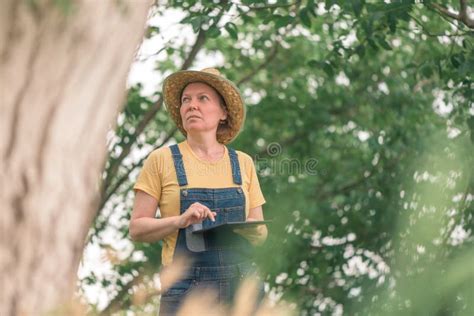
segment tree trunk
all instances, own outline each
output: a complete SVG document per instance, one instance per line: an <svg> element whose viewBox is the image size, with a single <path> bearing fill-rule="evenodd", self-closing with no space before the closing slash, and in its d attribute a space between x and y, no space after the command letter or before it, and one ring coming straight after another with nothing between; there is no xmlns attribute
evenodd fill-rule
<svg viewBox="0 0 474 316"><path fill-rule="evenodd" d="M96 212L99 182L106 156L106 133L115 125L116 115L124 102L126 77L144 32L150 0L132 1L76 1L4 0L0 5L0 200L1 209L0 230L0 315L41 315L70 300L74 293L77 271L87 233Z"/></svg>

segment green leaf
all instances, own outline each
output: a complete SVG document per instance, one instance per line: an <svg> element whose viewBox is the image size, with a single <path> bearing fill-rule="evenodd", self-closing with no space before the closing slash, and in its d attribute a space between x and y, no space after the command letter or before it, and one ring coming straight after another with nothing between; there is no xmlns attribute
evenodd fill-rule
<svg viewBox="0 0 474 316"><path fill-rule="evenodd" d="M321 64L319 61L315 60L311 60L307 62L307 65L314 68L318 68L322 65Z"/></svg>
<svg viewBox="0 0 474 316"><path fill-rule="evenodd" d="M180 21L179 23L181 24L185 24L190 22L193 17L194 19L194 16L189 15L185 17L181 20Z"/></svg>
<svg viewBox="0 0 474 316"><path fill-rule="evenodd" d="M330 61L323 62L316 60L308 60L307 65L310 67L318 69L322 69L329 77L333 77L334 75L334 71L333 66Z"/></svg>
<svg viewBox="0 0 474 316"><path fill-rule="evenodd" d="M355 50L356 54L361 58L363 58L365 55L365 46L363 45L359 45Z"/></svg>
<svg viewBox="0 0 474 316"><path fill-rule="evenodd" d="M365 3L365 1L361 0L351 0L352 8L356 17L360 17L361 12Z"/></svg>
<svg viewBox="0 0 474 316"><path fill-rule="evenodd" d="M315 9L317 8L317 5L316 5L314 0L309 0L305 8L309 14L314 15L312 16L317 17L317 14Z"/></svg>
<svg viewBox="0 0 474 316"><path fill-rule="evenodd" d="M295 17L287 16L278 16L276 17L275 26L277 29L282 27L286 26L292 22L293 22L294 18Z"/></svg>
<svg viewBox="0 0 474 316"><path fill-rule="evenodd" d="M220 29L214 25L209 28L209 29L206 33L210 38L214 38L218 37L221 33Z"/></svg>
<svg viewBox="0 0 474 316"><path fill-rule="evenodd" d="M455 68L457 68L462 64L464 60L464 56L463 55L458 53L459 54L453 54L450 59L452 64Z"/></svg>
<svg viewBox="0 0 474 316"><path fill-rule="evenodd" d="M326 0L325 3L325 9L328 10L334 5L337 4L337 0Z"/></svg>
<svg viewBox="0 0 474 316"><path fill-rule="evenodd" d="M307 9L305 8L304 8L300 11L299 15L301 20L303 24L304 25L309 28L311 27L311 20Z"/></svg>
<svg viewBox="0 0 474 316"><path fill-rule="evenodd" d="M378 50L378 46L376 44L373 40L374 39L368 38L367 41L370 46L371 47L376 51Z"/></svg>
<svg viewBox="0 0 474 316"><path fill-rule="evenodd" d="M395 34L396 32L397 26L397 22L398 22L396 18L393 14L389 14L387 20L388 18L388 23L391 34Z"/></svg>
<svg viewBox="0 0 474 316"><path fill-rule="evenodd" d="M361 22L361 26L362 28L365 32L368 38L369 37L372 35L373 27L373 20L371 19L368 20L364 19Z"/></svg>
<svg viewBox="0 0 474 316"><path fill-rule="evenodd" d="M197 33L201 27L203 21L201 16L196 16L198 17L193 17L190 21L191 24L194 32Z"/></svg>
<svg viewBox="0 0 474 316"><path fill-rule="evenodd" d="M330 77L333 77L334 75L334 70L330 63L326 62L322 63L322 68L326 74Z"/></svg>
<svg viewBox="0 0 474 316"><path fill-rule="evenodd" d="M433 68L430 64L426 63L420 68L419 72L423 77L428 78L433 74Z"/></svg>
<svg viewBox="0 0 474 316"><path fill-rule="evenodd" d="M159 27L153 26L149 26L147 29L145 36L147 38L149 38L156 34L159 34L160 30Z"/></svg>
<svg viewBox="0 0 474 316"><path fill-rule="evenodd" d="M389 43L385 40L386 39L380 36L378 36L377 39L378 44L383 48L386 50L392 50L392 48Z"/></svg>
<svg viewBox="0 0 474 316"><path fill-rule="evenodd" d="M468 61L463 62L459 68L458 69L459 74L461 77L465 77L468 76L474 72L474 61L470 60L466 60Z"/></svg>
<svg viewBox="0 0 474 316"><path fill-rule="evenodd" d="M469 125L470 130L474 132L474 116L470 116L467 120L467 122L466 120L468 127Z"/></svg>
<svg viewBox="0 0 474 316"><path fill-rule="evenodd" d="M232 39L237 40L238 38L238 32L237 27L234 23L230 22L228 22L225 26L226 31L228 32Z"/></svg>

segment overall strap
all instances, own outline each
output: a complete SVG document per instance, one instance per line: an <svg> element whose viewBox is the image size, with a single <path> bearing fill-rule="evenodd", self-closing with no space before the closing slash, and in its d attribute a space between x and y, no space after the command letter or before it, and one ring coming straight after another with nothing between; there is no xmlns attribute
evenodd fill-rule
<svg viewBox="0 0 474 316"><path fill-rule="evenodd" d="M241 185L242 183L240 167L237 154L235 150L231 148L228 148L232 170L233 182L236 184Z"/></svg>
<svg viewBox="0 0 474 316"><path fill-rule="evenodd" d="M184 186L188 184L186 174L182 157L182 155L177 144L175 144L170 146L171 151L177 176L178 182L180 186Z"/></svg>

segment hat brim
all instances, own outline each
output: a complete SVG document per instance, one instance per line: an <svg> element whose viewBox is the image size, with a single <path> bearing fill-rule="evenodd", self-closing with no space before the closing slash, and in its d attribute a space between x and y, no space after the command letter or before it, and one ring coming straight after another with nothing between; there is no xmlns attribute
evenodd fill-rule
<svg viewBox="0 0 474 316"><path fill-rule="evenodd" d="M165 79L163 85L163 97L167 110L181 132L186 136L187 134L184 129L180 114L181 96L184 89L188 84L196 82L202 82L207 84L217 90L223 98L226 104L228 119L227 117L229 128L223 133L218 133L217 140L221 143L226 144L231 142L239 133L243 125L245 118L245 106L241 95L237 87L229 80L218 75L201 71L184 70L172 74Z"/></svg>

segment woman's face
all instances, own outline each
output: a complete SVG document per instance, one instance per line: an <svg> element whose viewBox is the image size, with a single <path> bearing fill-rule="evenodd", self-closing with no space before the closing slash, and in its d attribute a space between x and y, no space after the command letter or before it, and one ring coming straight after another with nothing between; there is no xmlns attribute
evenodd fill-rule
<svg viewBox="0 0 474 316"><path fill-rule="evenodd" d="M181 101L180 113L183 124L183 126L187 133L213 131L216 133L220 120L224 120L228 117L220 102L220 96L213 88L206 84L196 82L187 85L182 94Z"/></svg>

